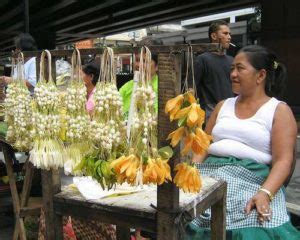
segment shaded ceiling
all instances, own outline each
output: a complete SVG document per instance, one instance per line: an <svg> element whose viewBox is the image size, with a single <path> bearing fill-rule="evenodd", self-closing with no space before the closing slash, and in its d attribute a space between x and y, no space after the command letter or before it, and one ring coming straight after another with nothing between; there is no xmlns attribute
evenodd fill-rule
<svg viewBox="0 0 300 240"><path fill-rule="evenodd" d="M93 0L6 0L0 0L0 54L2 55L11 51L14 47L13 39L18 33L28 31L34 36L37 41L39 48L54 48L55 46L89 38L94 38L144 27L202 15L246 6L254 5L258 1L252 0L192 0L165 0L157 1L135 0L109 0L105 1Z"/></svg>

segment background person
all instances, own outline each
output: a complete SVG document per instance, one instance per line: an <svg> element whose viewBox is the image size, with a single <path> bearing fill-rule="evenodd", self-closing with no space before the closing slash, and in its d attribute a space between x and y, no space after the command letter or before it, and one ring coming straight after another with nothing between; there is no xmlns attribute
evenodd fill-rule
<svg viewBox="0 0 300 240"><path fill-rule="evenodd" d="M123 101L123 110L126 117L128 117L130 106L131 99L133 88L134 83L132 79L122 86L119 90L120 93ZM158 111L158 97L157 92L158 94L158 74L157 76L158 67L157 62L158 64L158 56L155 54L151 54L152 61L151 62L151 71L152 87L156 95L155 102L155 108L156 114ZM139 62L139 55L136 59L135 66L138 70Z"/></svg>
<svg viewBox="0 0 300 240"><path fill-rule="evenodd" d="M24 75L26 83L26 85L31 92L32 92L37 83L36 74L36 57L31 57L29 58L25 58L24 69ZM20 33L15 39L15 43L16 51L35 51L37 50L37 46L35 41L33 37L28 33ZM12 82L12 77L4 76L0 76L0 82L5 85L10 84L8 83Z"/></svg>
<svg viewBox="0 0 300 240"><path fill-rule="evenodd" d="M273 96L278 96L283 88L283 84L286 76L286 69L282 64L278 63L275 55L263 47L254 45L245 47L239 51L232 64L231 77L233 91L240 94L236 97L227 99L219 103L211 115L206 127L206 132L213 135L213 141L208 150L209 155L204 163L198 164L201 174L223 179L228 183L227 195L226 226L227 239L243 240L254 239L261 240L286 239L293 240L300 239L300 234L290 223L285 204L284 192L281 188L290 174L294 156L294 149L297 133L297 126L291 109L283 102L278 100ZM209 218L200 216L188 226L186 239L210 239Z"/></svg>
<svg viewBox="0 0 300 240"><path fill-rule="evenodd" d="M91 114L94 108L94 106L93 95L96 90L95 86L98 81L99 77L100 71L98 64L96 64L92 62L93 63L89 63L83 66L82 71L82 78L87 89L87 97L86 108L89 113L90 114Z"/></svg>
<svg viewBox="0 0 300 240"><path fill-rule="evenodd" d="M219 43L221 47L221 51L215 52L205 52L201 54L196 58L194 66L194 77L197 90L197 95L200 101L201 107L205 110L207 120L217 103L225 99L234 96L231 88L230 73L230 68L233 58L230 56L226 55L226 51L229 47L231 39L230 30L227 22L223 21L216 21L210 25L208 34L211 43Z"/></svg>

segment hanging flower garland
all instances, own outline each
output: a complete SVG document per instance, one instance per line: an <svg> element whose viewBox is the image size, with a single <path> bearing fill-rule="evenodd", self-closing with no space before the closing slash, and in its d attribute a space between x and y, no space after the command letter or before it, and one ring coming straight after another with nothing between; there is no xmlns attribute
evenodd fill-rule
<svg viewBox="0 0 300 240"><path fill-rule="evenodd" d="M199 172L192 162L189 153L200 155L204 154L210 145L211 137L204 132L202 128L205 118L205 113L201 108L199 102L195 96L197 92L194 80L193 65L193 56L192 47L189 47L188 52L185 83L181 94L169 100L166 104L165 109L165 113L170 115L170 121L177 120L178 125L178 129L169 134L167 139L171 141L171 146L174 147L183 139L183 148L181 151L181 156L186 156L185 161L178 164L175 167L176 174L174 178L174 183L185 192L199 192L202 184ZM190 67L191 67L193 78L193 90L188 90L188 72Z"/></svg>
<svg viewBox="0 0 300 240"><path fill-rule="evenodd" d="M81 58L79 50L75 49L72 55L72 71L70 84L62 98L63 105L62 106L63 110L62 119L62 129L61 138L65 141L66 149L66 153L65 172L74 174L75 175L82 175L82 171L74 171L75 166L79 164L86 153L90 149L88 138L89 116L86 109L86 105L87 97L86 99L87 91L85 85L81 76Z"/></svg>
<svg viewBox="0 0 300 240"><path fill-rule="evenodd" d="M30 135L32 126L31 117L32 113L31 108L31 98L24 77L24 58L23 53L20 53L15 62L15 58L12 58L12 76L13 81L8 86L6 91L5 106L5 117L4 121L8 124L8 129L6 139L15 148L20 151L27 151L31 149L32 145L32 136Z"/></svg>
<svg viewBox="0 0 300 240"><path fill-rule="evenodd" d="M59 140L59 136L61 129L61 121L59 111L60 102L59 101L59 93L51 75L51 55L48 50L44 50L41 55L40 66L40 75L39 80L35 88L35 95L33 107L33 115L32 120L33 128L32 132L34 137L34 144L33 148L30 152L30 156L29 160L38 168L45 169L56 169L63 166L64 160L64 150L62 142ZM47 82L44 73L45 61L46 55L48 60L48 80Z"/></svg>
<svg viewBox="0 0 300 240"><path fill-rule="evenodd" d="M89 129L90 137L94 150L94 151L86 155L79 165L74 170L80 169L87 175L89 175L96 179L100 183L103 188L112 188L116 182L116 178L115 173L109 163L121 155L126 147L125 123L122 110L122 100L116 85L116 78L114 60L114 54L112 48L105 48L101 60L99 80L96 85L96 89L93 98L95 107L93 111Z"/></svg>
<svg viewBox="0 0 300 240"><path fill-rule="evenodd" d="M151 51L146 47L141 48L139 71L139 80L138 85L132 95L133 107L131 114L133 114L130 132L128 153L112 162L111 166L113 167L117 175L117 179L119 183L126 182L133 185L139 185L151 183L162 184L167 180L171 180L170 168L167 162L172 155L172 151L168 147L161 150L160 152L157 150L157 116L154 109L155 94L152 88L151 81ZM161 152L166 153L163 158L160 154Z"/></svg>

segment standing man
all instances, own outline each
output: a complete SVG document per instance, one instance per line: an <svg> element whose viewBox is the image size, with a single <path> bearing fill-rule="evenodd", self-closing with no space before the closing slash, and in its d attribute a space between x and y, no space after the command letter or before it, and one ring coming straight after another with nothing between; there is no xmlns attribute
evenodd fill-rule
<svg viewBox="0 0 300 240"><path fill-rule="evenodd" d="M24 69L24 74L26 85L31 92L33 92L34 86L35 88L37 82L36 75L36 57L32 57L28 58L25 58ZM16 51L35 51L37 50L37 46L34 38L28 33L20 33L15 39L15 43ZM13 81L12 77L4 76L0 76L0 84L4 84L5 86ZM17 75L15 71L13 75ZM14 69L11 70L14 71Z"/></svg>
<svg viewBox="0 0 300 240"><path fill-rule="evenodd" d="M221 47L221 51L215 52L206 52L200 55L196 58L194 70L195 82L197 90L197 94L200 101L201 107L205 109L206 115L207 121L214 108L217 103L222 100L233 96L232 88L231 87L230 72L231 66L233 59L231 56L226 55L226 51L229 47L231 39L230 30L227 22L223 21L216 21L210 25L208 34L211 43L219 43Z"/></svg>

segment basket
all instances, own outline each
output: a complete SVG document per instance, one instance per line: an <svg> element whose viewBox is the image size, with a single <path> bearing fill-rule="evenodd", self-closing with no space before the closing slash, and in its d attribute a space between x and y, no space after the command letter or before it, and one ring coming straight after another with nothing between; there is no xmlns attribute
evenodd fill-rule
<svg viewBox="0 0 300 240"><path fill-rule="evenodd" d="M116 240L116 229L114 225L101 223L97 221L91 220L80 220L82 219L72 217L72 221L71 219L73 229L75 233L76 238L75 239L78 240ZM46 240L45 235L45 218L43 208L41 211L39 231L39 235L38 239L41 240ZM75 238L70 238L66 232L64 230L64 240L75 240L73 239ZM68 222L69 217L65 216L63 218L63 225L65 226Z"/></svg>

